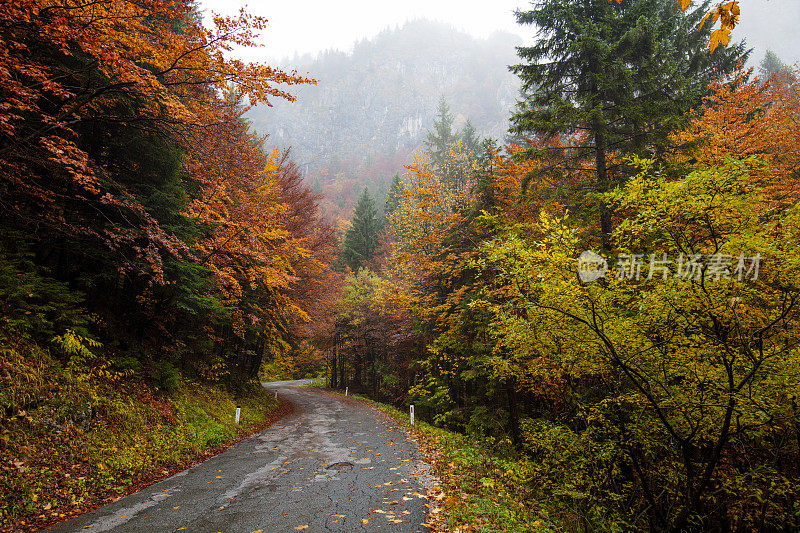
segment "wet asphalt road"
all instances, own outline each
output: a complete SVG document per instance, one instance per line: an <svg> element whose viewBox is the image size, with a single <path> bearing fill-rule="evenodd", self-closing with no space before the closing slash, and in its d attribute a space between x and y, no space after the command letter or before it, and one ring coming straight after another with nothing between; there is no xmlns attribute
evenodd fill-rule
<svg viewBox="0 0 800 533"><path fill-rule="evenodd" d="M426 468L413 441L386 416L366 405L315 389L293 387L297 382L265 384L277 390L280 397L293 404L293 412L260 433L189 469L122 499L46 530L55 533L78 532L208 532L236 533L300 531L315 532L406 532L423 531L428 509L425 498Z"/></svg>

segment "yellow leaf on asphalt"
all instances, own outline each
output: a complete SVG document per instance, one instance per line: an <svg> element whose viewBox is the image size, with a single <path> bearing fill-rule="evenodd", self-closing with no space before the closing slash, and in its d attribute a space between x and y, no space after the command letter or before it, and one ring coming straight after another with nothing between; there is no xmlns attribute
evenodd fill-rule
<svg viewBox="0 0 800 533"><path fill-rule="evenodd" d="M363 525L367 525L368 523L368 519L361 519L361 524Z"/></svg>
<svg viewBox="0 0 800 533"><path fill-rule="evenodd" d="M296 530L303 530L308 529L309 525L310 524L305 524L307 525L300 525L293 528Z"/></svg>

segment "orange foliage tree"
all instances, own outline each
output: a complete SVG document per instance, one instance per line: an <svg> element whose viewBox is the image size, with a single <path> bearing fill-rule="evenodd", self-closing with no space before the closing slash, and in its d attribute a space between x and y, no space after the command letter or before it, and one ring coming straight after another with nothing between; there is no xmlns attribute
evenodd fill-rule
<svg viewBox="0 0 800 533"><path fill-rule="evenodd" d="M723 166L730 158L745 159L754 156L757 162L749 171L754 181L770 190L774 201L789 205L798 201L800 192L797 181L800 164L800 84L797 71L777 74L767 80L749 79L749 72L741 69L732 80L716 82L712 86L713 93L705 99L705 111L690 123L687 128L673 135L673 140L688 150L679 152L678 161L696 168L710 168Z"/></svg>
<svg viewBox="0 0 800 533"><path fill-rule="evenodd" d="M186 246L162 227L104 167L102 139L89 143L86 134L121 124L150 133L168 135L185 142L217 119L212 107L220 90L231 90L255 103L269 103L270 98L292 98L281 86L314 81L262 65L226 59L226 53L234 46L252 46L255 33L264 27L265 19L241 13L236 17L214 17L214 29L203 28L189 3L160 0L133 1L113 0L90 2L35 0L14 0L0 4L0 169L0 182L6 199L5 210L35 223L51 226L57 231L82 234L145 260L154 278L161 280L160 254L187 254ZM89 217L69 217L65 210L98 213L114 222L115 229L99 230Z"/></svg>
<svg viewBox="0 0 800 533"><path fill-rule="evenodd" d="M320 302L330 302L335 284L329 265L334 252L334 234L317 213L317 197L302 185L299 172L284 153L264 154L263 140L251 132L242 116L248 105L268 104L275 98L293 100L288 87L316 80L261 64L229 58L234 47L251 47L267 20L242 11L234 17L214 16L212 28L204 27L192 3L169 0L102 0L86 3L69 0L13 0L0 5L0 210L9 222L2 226L2 246L30 250L59 277L83 287L107 320L131 331L137 344L147 343L148 337L171 340L170 346L194 361L199 358L187 344L215 340L216 360L228 349L231 368L243 376L253 376L263 356L288 348L294 336L314 334L313 319L323 315ZM152 350L164 350L163 342L154 342Z"/></svg>

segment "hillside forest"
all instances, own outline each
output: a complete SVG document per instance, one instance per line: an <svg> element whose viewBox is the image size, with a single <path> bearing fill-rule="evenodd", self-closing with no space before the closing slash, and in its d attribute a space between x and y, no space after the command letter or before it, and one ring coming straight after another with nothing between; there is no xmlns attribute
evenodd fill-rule
<svg viewBox="0 0 800 533"><path fill-rule="evenodd" d="M267 20L244 12L204 25L195 3L168 0L15 1L0 6L0 530L31 531L122 495L266 424L279 410L259 381L321 376L326 384L404 409L413 404L420 420L481 445L482 453L461 457L475 475L452 491L450 531L791 531L799 529L800 355L800 72L771 52L757 61L736 37L739 3L650 0L539 0L516 12L517 23L537 38L526 46L500 33L484 42L422 20L356 44L352 55L331 52L279 68L235 59L232 50L255 46ZM407 61L389 65L380 57L399 42ZM423 51L447 45L449 62L430 63ZM374 94L371 105L349 109L348 94ZM239 427L229 420L233 406L242 406L247 423ZM367 86L351 71L373 67ZM360 126L338 132L345 119Z"/></svg>

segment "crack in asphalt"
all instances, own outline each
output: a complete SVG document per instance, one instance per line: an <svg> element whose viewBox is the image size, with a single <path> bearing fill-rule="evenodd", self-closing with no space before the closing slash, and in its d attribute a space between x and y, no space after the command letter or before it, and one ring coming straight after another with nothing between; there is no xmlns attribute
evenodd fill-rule
<svg viewBox="0 0 800 533"><path fill-rule="evenodd" d="M258 434L187 470L108 505L47 529L51 533L83 532L112 533L174 531L224 533L279 532L293 530L343 532L366 531L409 532L426 531L427 501L422 495L431 481L414 441L388 417L367 405L314 389L292 387L290 381L266 386L277 389L279 396L293 405L293 412ZM338 469L337 464L352 466Z"/></svg>

